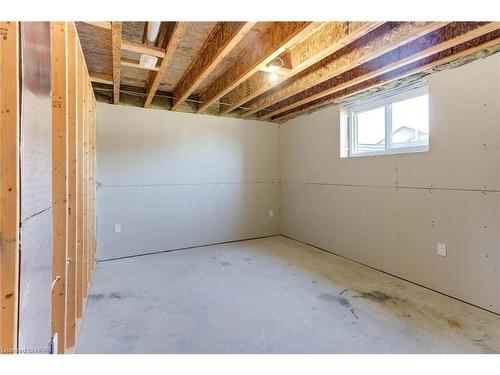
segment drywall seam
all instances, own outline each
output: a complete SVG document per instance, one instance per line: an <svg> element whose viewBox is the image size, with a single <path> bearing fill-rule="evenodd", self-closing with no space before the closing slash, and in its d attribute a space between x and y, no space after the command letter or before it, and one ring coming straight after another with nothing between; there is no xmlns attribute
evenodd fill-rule
<svg viewBox="0 0 500 375"><path fill-rule="evenodd" d="M290 181L281 181L281 183L296 184L314 185L321 186L329 186L352 187L369 187L391 189L405 189L426 190L433 191L431 190L448 191L460 191L471 192L494 193L500 193L500 190L494 189L481 189L459 188L433 187L433 186L426 187L408 186L400 186L402 185L394 186L384 185L362 184L351 184L329 183L304 182Z"/></svg>
<svg viewBox="0 0 500 375"><path fill-rule="evenodd" d="M110 188L133 187L150 187L173 186L203 186L226 185L233 185L256 184L273 184L281 182L272 180L270 181L254 181L232 182L223 182L201 183L175 183L153 184L130 184L110 185L100 184L99 188Z"/></svg>

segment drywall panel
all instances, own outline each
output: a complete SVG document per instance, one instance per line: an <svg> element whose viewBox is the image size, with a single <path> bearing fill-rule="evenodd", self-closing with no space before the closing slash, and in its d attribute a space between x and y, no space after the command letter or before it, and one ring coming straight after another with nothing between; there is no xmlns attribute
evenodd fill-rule
<svg viewBox="0 0 500 375"><path fill-rule="evenodd" d="M279 234L279 127L270 123L120 106L97 104L97 213L98 259L106 259L193 246ZM116 224L121 226L119 233L115 233Z"/></svg>
<svg viewBox="0 0 500 375"><path fill-rule="evenodd" d="M291 216L286 210L282 211L283 220L288 224L281 228L283 234L404 278L494 311L500 311L500 286L498 273L500 241L498 230L500 226L500 193L486 193L471 191L453 191L417 189L406 189L308 184L299 193L294 195L294 200L307 202L307 211L304 216ZM281 195L285 198L298 191L293 184L284 184ZM447 257L437 256L437 242L445 243L447 247ZM292 230L299 227L306 229L306 234Z"/></svg>
<svg viewBox="0 0 500 375"><path fill-rule="evenodd" d="M306 218L307 212L307 184L303 183L294 183L280 182L280 232L294 238L299 238L303 241L307 242L307 222Z"/></svg>
<svg viewBox="0 0 500 375"><path fill-rule="evenodd" d="M500 53L455 69L436 73L428 77L430 94L430 151L426 153L349 158L340 158L340 110L333 107L286 122L280 128L281 204L281 233L448 294L493 311L500 312L500 232ZM448 252L446 257L437 256L437 242L446 243Z"/></svg>
<svg viewBox="0 0 500 375"><path fill-rule="evenodd" d="M20 168L21 184L21 221L20 242L21 246L20 269L19 328L19 349L28 353L46 353L50 351L51 328L51 257L52 242L51 157L51 113L52 107L50 95L50 35L48 22L21 22L21 31L22 75Z"/></svg>
<svg viewBox="0 0 500 375"><path fill-rule="evenodd" d="M104 188L98 192L99 207L98 216L98 259L105 259L137 254L257 237L277 234L279 230L279 183L250 183L244 184L161 185L163 186ZM121 233L115 233L115 224L121 225ZM269 217L269 210L273 210L276 214L273 218Z"/></svg>
<svg viewBox="0 0 500 375"><path fill-rule="evenodd" d="M279 182L278 133L278 126L271 123L202 115L197 115L159 110L151 110L122 106L118 107L102 104L97 104L98 132L97 144L98 158L97 181L105 186L157 184L190 184L228 182Z"/></svg>

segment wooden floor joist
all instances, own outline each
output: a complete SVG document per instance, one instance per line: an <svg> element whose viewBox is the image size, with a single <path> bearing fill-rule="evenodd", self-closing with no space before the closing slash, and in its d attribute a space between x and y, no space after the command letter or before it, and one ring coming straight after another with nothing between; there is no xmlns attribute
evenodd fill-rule
<svg viewBox="0 0 500 375"><path fill-rule="evenodd" d="M297 116L302 113L311 111L329 104L340 102L351 96L396 80L416 74L473 54L498 45L500 42L500 31L498 30L461 44L409 64L403 67L386 73L355 85L347 87L341 90L312 102L294 108L273 117L273 121L281 123Z"/></svg>
<svg viewBox="0 0 500 375"><path fill-rule="evenodd" d="M187 23L183 22L175 22L172 28L168 41L166 41L165 52L163 57L158 71L152 71L149 76L147 82L146 88L147 96L143 107L149 107L151 104L155 94L167 69L172 61L173 54L175 53L187 26Z"/></svg>
<svg viewBox="0 0 500 375"><path fill-rule="evenodd" d="M259 118L263 120L271 118L289 110L303 105L360 83L429 56L496 30L500 27L500 23L492 22L477 23L473 22L457 22L446 26L442 29L429 34L396 49L371 61L295 95L288 98L268 108L270 110Z"/></svg>
<svg viewBox="0 0 500 375"><path fill-rule="evenodd" d="M198 108L197 113L205 111L211 105L256 73L259 69L270 62L298 41L307 36L321 26L321 23L305 22L276 22L259 35L259 40L254 43L260 47L245 50L236 62L210 84L204 91L200 93L198 98L201 103Z"/></svg>
<svg viewBox="0 0 500 375"><path fill-rule="evenodd" d="M19 169L19 135L20 131L19 102L19 22L0 22L0 167L0 306L0 354L15 353L18 347L17 337L19 289L19 256L20 192Z"/></svg>
<svg viewBox="0 0 500 375"><path fill-rule="evenodd" d="M112 55L113 77L113 83L114 93L113 100L114 104L119 104L120 86L121 62L121 53L122 31L122 22L112 22L111 26L112 40Z"/></svg>
<svg viewBox="0 0 500 375"><path fill-rule="evenodd" d="M174 89L173 94L175 98L172 108L173 111L189 97L189 96L198 86L216 67L243 38L250 30L254 26L256 22L219 22L205 42L197 59L194 60L184 74Z"/></svg>
<svg viewBox="0 0 500 375"><path fill-rule="evenodd" d="M366 34L384 22L345 22L326 22L317 30L314 33L283 53L280 58L290 64L291 70L278 78L278 80L271 82L267 74L255 74L245 81L235 89L230 92L220 100L224 103L231 103L230 105L221 107L219 114L222 115L232 111L247 102L266 92L292 76L297 74L360 37Z"/></svg>
<svg viewBox="0 0 500 375"><path fill-rule="evenodd" d="M276 90L263 95L248 103L251 109L244 112L241 117L248 117L254 113L290 97L336 75L340 74L355 67L384 54L446 25L446 22L387 22L372 32L356 40L352 43L308 68L301 73L287 81Z"/></svg>

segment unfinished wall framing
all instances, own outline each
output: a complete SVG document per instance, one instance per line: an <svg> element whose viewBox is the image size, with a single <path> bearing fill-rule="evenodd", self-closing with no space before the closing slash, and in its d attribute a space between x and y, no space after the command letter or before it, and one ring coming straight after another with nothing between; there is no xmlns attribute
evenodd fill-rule
<svg viewBox="0 0 500 375"><path fill-rule="evenodd" d="M95 242L94 206L95 112L95 99L90 86L90 80L75 27L73 22L52 22L51 27L52 49L52 93L53 123L52 134L53 150L52 173L53 195L53 255L52 272L53 278L52 301L52 336L57 338L57 353L71 352L75 344L79 325L82 315L94 266Z"/></svg>
<svg viewBox="0 0 500 375"><path fill-rule="evenodd" d="M51 321L51 326L41 337L46 336L51 342L44 342L48 348L32 348L32 344L19 339L19 316L21 288L29 288L19 281L24 272L33 272L19 259L41 255L24 252L20 240L21 224L20 213L23 201L37 194L24 191L30 184L21 185L22 172L31 173L23 170L36 167L29 159L24 164L20 162L21 141L24 135L21 120L26 109L22 105L29 97L20 95L20 82L28 81L21 69L20 46L29 55L28 41L20 37L24 31L22 22L0 22L0 29L0 144L0 188L1 208L0 229L1 238L0 259L0 353L53 351L60 353L73 352L94 268L95 250L94 188L95 148L95 99L79 39L73 22L50 22L50 81L52 101L51 108L52 120L46 116L29 123L32 132L43 132L47 126L48 139L38 144L40 154L49 155L42 166L32 172L34 185L43 186L43 191L50 197L44 206L34 207L28 220L38 215L51 215L52 229L50 234L52 242L51 277L44 281L50 293L46 297L51 310L47 319ZM28 330L22 334L27 337L32 333ZM42 173L36 182L36 173ZM34 23L25 23L31 27L35 27Z"/></svg>

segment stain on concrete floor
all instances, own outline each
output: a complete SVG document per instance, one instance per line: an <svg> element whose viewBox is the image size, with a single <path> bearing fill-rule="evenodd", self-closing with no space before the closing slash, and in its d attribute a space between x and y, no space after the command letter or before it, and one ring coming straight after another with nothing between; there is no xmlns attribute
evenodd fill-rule
<svg viewBox="0 0 500 375"><path fill-rule="evenodd" d="M280 236L270 238L232 243L101 263L97 267L76 349L77 353L494 353L500 352L500 316L303 244ZM206 259L224 260L211 262Z"/></svg>

